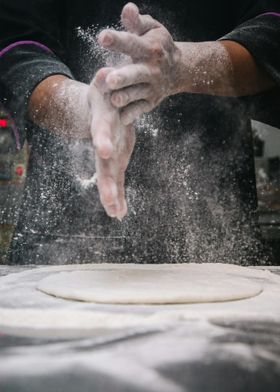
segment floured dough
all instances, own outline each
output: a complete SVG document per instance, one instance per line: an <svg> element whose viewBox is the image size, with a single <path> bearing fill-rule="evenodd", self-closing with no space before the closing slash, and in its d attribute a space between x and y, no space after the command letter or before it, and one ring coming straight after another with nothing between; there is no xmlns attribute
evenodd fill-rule
<svg viewBox="0 0 280 392"><path fill-rule="evenodd" d="M98 303L123 304L171 304L221 302L239 300L254 297L262 292L262 286L258 283L249 279L252 271L248 268L224 264L212 264L178 264L174 265L166 264L155 265L147 264L143 265L127 264L107 264L95 266L93 265L86 270L56 273L45 278L39 282L37 288L45 293L58 297L75 300Z"/></svg>

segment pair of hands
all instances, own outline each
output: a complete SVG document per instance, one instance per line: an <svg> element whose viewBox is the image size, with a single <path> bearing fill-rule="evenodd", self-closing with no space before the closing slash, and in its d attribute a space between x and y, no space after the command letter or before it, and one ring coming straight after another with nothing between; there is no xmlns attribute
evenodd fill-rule
<svg viewBox="0 0 280 392"><path fill-rule="evenodd" d="M131 58L131 63L118 68L103 68L98 71L90 86L88 98L92 112L91 132L96 153L96 163L97 183L101 202L110 217L115 217L121 220L127 214L127 207L124 188L125 174L135 143L135 133L132 123L141 115L152 110L167 96L175 93L179 80L179 68L180 52L168 31L157 21L148 15L141 15L136 5L129 3L122 10L121 18L125 31L105 30L101 32L98 38L100 45L106 49L127 55Z"/></svg>

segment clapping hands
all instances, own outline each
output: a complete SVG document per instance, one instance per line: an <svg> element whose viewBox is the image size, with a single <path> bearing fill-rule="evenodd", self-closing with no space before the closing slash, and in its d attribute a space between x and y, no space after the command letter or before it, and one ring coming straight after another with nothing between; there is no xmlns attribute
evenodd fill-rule
<svg viewBox="0 0 280 392"><path fill-rule="evenodd" d="M101 32L98 38L100 45L108 50L127 55L131 58L131 63L117 68L102 68L96 75L90 87L89 100L93 112L91 131L96 152L97 183L101 202L109 216L121 219L126 215L127 211L124 186L126 169L135 143L135 135L132 123L141 115L152 110L167 96L176 92L176 85L178 81L180 52L169 33L163 25L148 15L141 15L136 5L129 3L123 9L121 16L122 23L126 31L105 30Z"/></svg>

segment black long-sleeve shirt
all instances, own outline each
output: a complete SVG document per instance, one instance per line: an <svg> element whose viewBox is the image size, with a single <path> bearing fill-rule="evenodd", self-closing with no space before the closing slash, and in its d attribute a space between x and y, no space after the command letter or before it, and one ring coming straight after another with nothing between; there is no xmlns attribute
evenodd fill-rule
<svg viewBox="0 0 280 392"><path fill-rule="evenodd" d="M32 147L24 199L11 250L11 262L46 262L127 261L142 262L219 261L246 262L259 256L259 246L255 224L256 198L251 138L249 123L251 117L265 119L274 125L280 124L277 106L278 89L252 97L230 98L203 95L183 94L165 100L156 111L138 126L137 143L127 174L128 217L121 223L108 218L101 207L96 189L82 187L80 179L94 173L94 155L90 144L60 139L47 130L39 129L27 121L26 115L28 100L35 86L51 74L63 74L81 81L89 82L98 68L104 65L106 55L98 49L93 37L104 26L118 26L121 8L127 2L43 0L0 0L0 97L14 118L22 141L27 137ZM230 38L244 45L279 86L280 82L280 1L255 1L189 0L176 2L152 0L138 3L141 11L153 15L164 24L177 41L206 41Z"/></svg>

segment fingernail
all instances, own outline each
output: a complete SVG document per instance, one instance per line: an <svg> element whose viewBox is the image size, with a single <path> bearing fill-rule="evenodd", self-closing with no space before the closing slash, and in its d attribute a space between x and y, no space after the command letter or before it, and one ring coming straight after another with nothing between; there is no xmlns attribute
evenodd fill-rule
<svg viewBox="0 0 280 392"><path fill-rule="evenodd" d="M130 125L133 121L131 121L129 116L127 115L122 115L121 118L121 122L122 122L124 126L126 126Z"/></svg>
<svg viewBox="0 0 280 392"><path fill-rule="evenodd" d="M115 206L109 206L111 207L107 207L106 210L107 215L112 218L116 218L117 217L117 213L116 208Z"/></svg>
<svg viewBox="0 0 280 392"><path fill-rule="evenodd" d="M119 94L114 94L112 98L113 98L113 104L118 107L124 106L127 105L128 99L128 95L125 93L117 93Z"/></svg>
<svg viewBox="0 0 280 392"><path fill-rule="evenodd" d="M113 75L109 74L107 78L106 79L107 84L108 82L109 87L113 89L120 88L124 82L124 77L119 75Z"/></svg>
<svg viewBox="0 0 280 392"><path fill-rule="evenodd" d="M110 32L103 31L105 32L101 32L98 38L99 43L103 46L110 46L113 42L113 38L112 34L108 33Z"/></svg>
<svg viewBox="0 0 280 392"><path fill-rule="evenodd" d="M118 201L115 201L117 202L113 205L107 207L107 214L112 218L117 218L119 221L121 216L122 219L122 217L120 213L120 206Z"/></svg>

